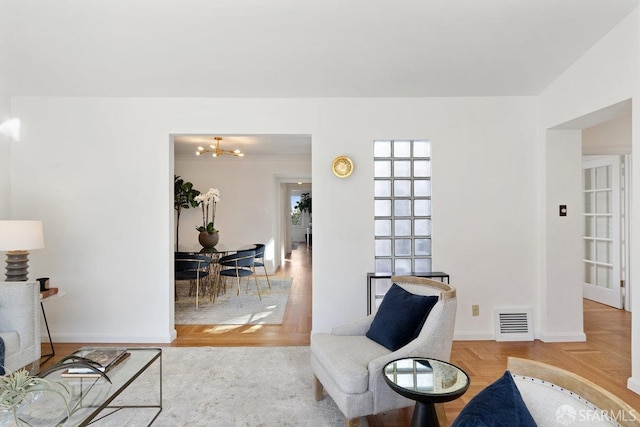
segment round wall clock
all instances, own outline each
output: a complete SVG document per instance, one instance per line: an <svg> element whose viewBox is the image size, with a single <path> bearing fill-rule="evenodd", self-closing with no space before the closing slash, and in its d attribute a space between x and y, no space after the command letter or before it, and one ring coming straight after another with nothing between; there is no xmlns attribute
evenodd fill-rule
<svg viewBox="0 0 640 427"><path fill-rule="evenodd" d="M353 171L353 164L352 160L345 156L338 156L333 160L332 167L333 172L337 177L344 178L349 176Z"/></svg>

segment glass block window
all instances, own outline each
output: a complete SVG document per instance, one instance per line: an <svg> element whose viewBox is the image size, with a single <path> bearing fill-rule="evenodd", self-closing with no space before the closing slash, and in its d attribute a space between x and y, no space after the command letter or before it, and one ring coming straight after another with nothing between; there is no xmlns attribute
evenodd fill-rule
<svg viewBox="0 0 640 427"><path fill-rule="evenodd" d="M374 144L374 186L375 266L376 272L385 272L397 274L415 272L428 272L432 270L431 201L431 143L426 140L376 140Z"/></svg>

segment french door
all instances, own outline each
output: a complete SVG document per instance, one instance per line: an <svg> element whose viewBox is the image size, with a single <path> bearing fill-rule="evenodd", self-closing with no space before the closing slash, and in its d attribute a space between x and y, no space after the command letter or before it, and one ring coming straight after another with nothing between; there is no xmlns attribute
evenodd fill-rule
<svg viewBox="0 0 640 427"><path fill-rule="evenodd" d="M623 308L623 289L621 279L623 270L622 261L623 243L621 239L621 234L622 217L624 210L621 184L625 181L621 177L621 165L620 156L599 156L595 158L583 158L583 199L584 233L583 237L584 251L583 263L584 267L583 297L617 308Z"/></svg>

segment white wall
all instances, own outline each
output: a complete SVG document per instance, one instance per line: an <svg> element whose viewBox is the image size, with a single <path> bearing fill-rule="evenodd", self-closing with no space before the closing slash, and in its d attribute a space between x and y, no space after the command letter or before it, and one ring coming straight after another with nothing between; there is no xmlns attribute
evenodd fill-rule
<svg viewBox="0 0 640 427"><path fill-rule="evenodd" d="M536 212L540 162L536 146L536 98L521 97L500 98L227 100L187 99L91 99L26 97L13 99L14 113L23 119L23 142L12 154L12 204L17 215L27 212L43 219L47 237L46 248L32 257L34 276L49 275L54 284L68 291L66 296L50 303L48 313L55 341L164 342L172 339L173 174L169 135L181 133L274 134L308 134L312 136L312 180L314 189L313 328L317 332L366 314L365 274L373 269L373 140L383 138L430 138L433 142L433 195L434 269L447 271L459 292L459 314L456 332L461 337L493 338L492 307L536 305L538 284ZM341 180L332 174L330 164L337 155L349 155L356 163L351 177ZM471 304L480 304L480 316L471 318ZM223 191L222 209L229 192Z"/></svg>
<svg viewBox="0 0 640 427"><path fill-rule="evenodd" d="M546 246L544 262L546 266L546 286L541 287L540 291L542 295L539 314L541 324L538 336L542 341L583 341L587 339L583 332L583 304L582 293L583 271L582 256L583 252L582 231L582 204L581 195L582 181L581 132L576 130L549 130L547 133L545 187L546 201L544 205ZM567 205L567 216L559 216L559 205Z"/></svg>
<svg viewBox="0 0 640 427"><path fill-rule="evenodd" d="M630 110L621 115L598 125L587 128L582 131L582 155L588 155L611 154L630 154L632 150L632 111Z"/></svg>
<svg viewBox="0 0 640 427"><path fill-rule="evenodd" d="M546 133L549 128L570 126L565 123L576 123L577 119L629 99L636 104L640 92L639 67L640 15L637 9L594 46L547 89L540 95L541 111L541 145L548 147L553 144L554 133ZM640 316L632 316L632 375L628 383L630 388L640 394ZM640 252L640 227L634 226L631 231L631 272L640 271L640 258L634 255ZM563 254L558 254L561 258L556 260L555 266L542 266L547 280L541 291L548 294L554 293L553 287L564 273L557 270L554 274L552 269L558 268L557 262L562 260ZM637 224L640 217L640 174L635 173L632 185L632 224ZM557 237L555 243L572 247L572 241L580 237L567 232ZM544 204L552 207L556 201L555 194L563 189L556 188L544 196ZM559 164L555 161L567 155L567 151L559 150L555 153L550 153L546 160ZM632 135L632 150L636 153L640 151L640 138L635 131ZM575 260L573 250L563 256L567 263L567 268L573 268ZM633 108L632 127L637 128L640 118L637 108ZM640 293L635 291L632 295L632 306L640 308ZM633 156L633 170L640 170L639 156ZM552 230L551 218L547 217L546 230ZM568 182L564 189L571 193L572 182ZM575 228L575 224L567 223L568 227ZM559 157L554 160L554 154Z"/></svg>
<svg viewBox="0 0 640 427"><path fill-rule="evenodd" d="M193 183L195 189L205 193L209 188L217 188L220 192L220 201L217 205L215 222L215 226L220 232L220 245L230 248L236 248L255 243L265 243L267 247L265 260L269 271L273 273L279 264L276 249L282 245L278 216L280 212L279 193L279 178L295 176L311 176L311 159L291 158L252 158L248 156L241 158L225 157L215 158L195 158L190 159L175 158L175 173L185 180ZM200 250L196 227L202 225L202 209L198 207L182 210L180 221L180 250Z"/></svg>
<svg viewBox="0 0 640 427"><path fill-rule="evenodd" d="M10 214L10 148L11 140L6 136L0 133L0 219L11 219ZM0 94L0 124L1 124L10 118L10 103L9 98Z"/></svg>

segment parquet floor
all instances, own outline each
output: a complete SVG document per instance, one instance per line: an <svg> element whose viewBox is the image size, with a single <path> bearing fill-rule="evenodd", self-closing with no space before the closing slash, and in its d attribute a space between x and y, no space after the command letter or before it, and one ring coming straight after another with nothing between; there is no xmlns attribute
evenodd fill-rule
<svg viewBox="0 0 640 427"><path fill-rule="evenodd" d="M627 389L626 382L631 374L631 335L631 314L622 310L613 309L585 299L584 304L585 317L584 322L587 341L579 343L506 342L500 343L493 341L454 341L451 362L463 368L469 374L472 383L466 394L456 401L445 404L448 420L453 420L468 401L483 388L503 374L508 356L524 357L537 360L567 369L593 381L617 395L635 408L640 408L640 396ZM165 346L273 346L308 345L311 328L311 249L302 244L291 255L275 275L294 278L290 298L282 325L255 326L177 325L178 338L171 344L158 344ZM370 427L397 427L409 425L412 412L410 408L367 417ZM56 343L56 356L42 366L48 366L79 347L92 344ZM48 353L48 343L43 345L43 352ZM136 343L120 343L131 345Z"/></svg>

